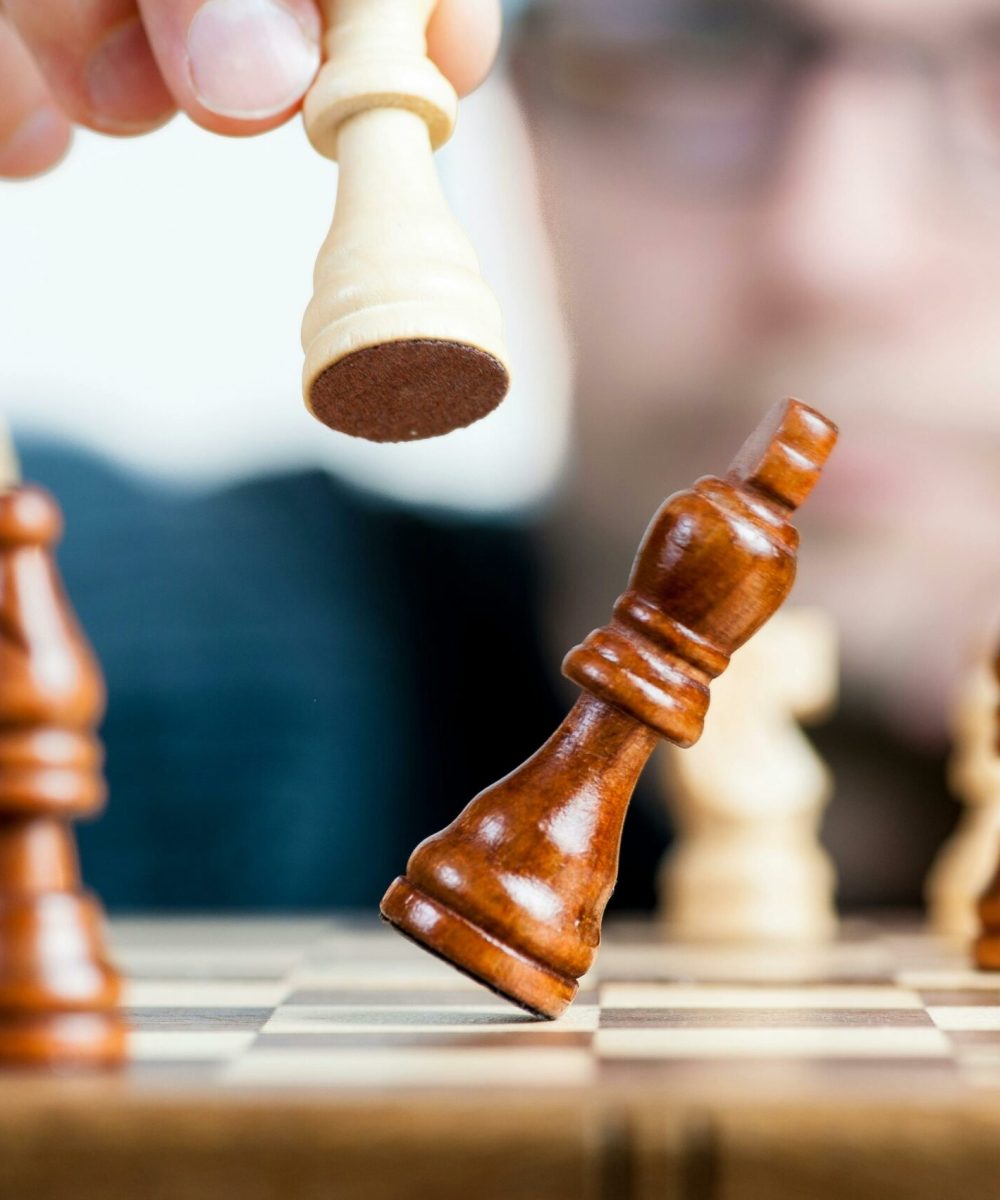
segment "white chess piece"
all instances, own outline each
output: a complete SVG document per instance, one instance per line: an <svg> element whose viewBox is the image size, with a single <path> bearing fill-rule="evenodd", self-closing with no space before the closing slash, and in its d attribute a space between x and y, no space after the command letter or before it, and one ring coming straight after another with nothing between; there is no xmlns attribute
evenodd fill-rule
<svg viewBox="0 0 1000 1200"><path fill-rule="evenodd" d="M925 892L931 925L939 934L965 939L973 937L978 929L976 902L995 872L1000 851L1000 755L997 748L997 730L1000 690L992 664L984 659L970 673L959 696L953 724L954 748L949 765L949 786L965 807L956 831L943 845L926 879Z"/></svg>
<svg viewBox="0 0 1000 1200"><path fill-rule="evenodd" d="M734 657L728 671L715 681L704 735L686 751L667 746L666 767L677 837L660 870L661 913L669 934L683 940L808 940L832 936L836 929L834 869L817 836L821 813L832 791L832 776L800 728L799 721L821 718L834 705L837 689L837 638L832 619L820 609L783 609Z"/></svg>
<svg viewBox="0 0 1000 1200"><path fill-rule="evenodd" d="M20 466L9 428L0 416L0 489L6 489L20 485Z"/></svg>
<svg viewBox="0 0 1000 1200"><path fill-rule="evenodd" d="M337 429L376 440L400 441L440 434L484 416L504 397L509 380L499 304L481 277L476 254L449 209L435 170L432 152L450 138L458 110L455 90L426 55L425 29L435 0L324 0L326 61L303 104L306 130L316 150L339 163L338 193L332 226L315 265L314 294L304 318L302 340L306 355L303 380L305 403L318 418Z"/></svg>

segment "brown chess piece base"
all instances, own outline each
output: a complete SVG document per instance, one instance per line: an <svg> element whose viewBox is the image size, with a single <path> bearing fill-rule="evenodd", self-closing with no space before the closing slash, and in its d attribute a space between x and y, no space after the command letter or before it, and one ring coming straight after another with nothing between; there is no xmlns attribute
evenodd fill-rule
<svg viewBox="0 0 1000 1200"><path fill-rule="evenodd" d="M973 958L977 968L988 971L1000 971L1000 870L999 868L977 905L981 931L973 946Z"/></svg>
<svg viewBox="0 0 1000 1200"><path fill-rule="evenodd" d="M67 1066L98 1067L115 1065L125 1058L127 1027L118 1010L120 981L103 956L101 911L96 901L86 893L54 890L44 894L23 897L5 896L0 904L0 950L4 956L0 974L0 1065L24 1067Z"/></svg>
<svg viewBox="0 0 1000 1200"><path fill-rule="evenodd" d="M405 876L399 876L389 888L381 904L381 916L406 937L497 994L534 1015L549 1019L557 1018L574 999L578 989L577 980L556 973L545 965L522 954L439 901L410 884Z"/></svg>
<svg viewBox="0 0 1000 1200"><path fill-rule="evenodd" d="M68 1013L59 1015L6 1021L0 1025L0 1062L7 1067L66 1067L103 1068L117 1065L124 1060L126 1048L126 1030L123 1020L106 1014L84 1013Z"/></svg>

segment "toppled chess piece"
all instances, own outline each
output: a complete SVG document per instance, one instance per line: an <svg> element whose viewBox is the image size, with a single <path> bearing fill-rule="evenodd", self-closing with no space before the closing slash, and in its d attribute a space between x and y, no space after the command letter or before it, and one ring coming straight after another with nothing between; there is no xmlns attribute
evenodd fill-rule
<svg viewBox="0 0 1000 1200"><path fill-rule="evenodd" d="M340 164L334 220L315 267L314 294L303 321L302 341L306 356L303 380L305 404L320 421L339 431L376 441L404 441L437 436L479 420L499 404L508 390L509 378L499 305L480 275L475 251L449 210L435 172L432 153L452 136L458 106L455 91L426 55L425 29L436 0L324 0L326 62L304 101L306 131L317 151Z"/></svg>
<svg viewBox="0 0 1000 1200"><path fill-rule="evenodd" d="M974 944L974 958L976 966L984 970L1000 970L1000 864L995 872L980 899L977 908L980 924L980 933ZM994 711L994 752L1000 756L1000 705ZM1000 682L1000 652L998 652L994 665L994 678Z"/></svg>
<svg viewBox="0 0 1000 1200"><path fill-rule="evenodd" d="M97 814L105 800L101 748L94 731L104 709L104 690L100 671L64 596L51 551L63 530L58 504L44 491L7 480L0 487L0 1065L109 1065L122 1059L125 1049L125 1024L117 1009L120 983L104 952L101 907L95 898L82 890L71 821Z"/></svg>
<svg viewBox="0 0 1000 1200"><path fill-rule="evenodd" d="M636 780L659 737L689 747L700 735L709 699L708 684L725 669L729 656L779 608L794 580L798 535L788 518L812 490L838 435L831 421L792 399L775 407L740 451L724 478L706 477L666 501L652 520L640 547L626 592L615 605L613 619L566 655L562 672L585 690L557 731L528 762L475 798L448 828L422 842L382 900L382 916L410 938L528 1011L551 1019L569 1005L599 946L601 920L616 879L622 823Z"/></svg>

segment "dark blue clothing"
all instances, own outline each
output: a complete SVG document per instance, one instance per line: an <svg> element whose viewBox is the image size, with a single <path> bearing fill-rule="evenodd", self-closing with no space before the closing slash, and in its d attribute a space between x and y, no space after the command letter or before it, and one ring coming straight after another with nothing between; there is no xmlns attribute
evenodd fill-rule
<svg viewBox="0 0 1000 1200"><path fill-rule="evenodd" d="M530 537L517 525L412 512L353 490L319 472L274 477L194 495L150 484L76 451L22 444L25 476L52 489L64 509L68 529L59 559L69 594L105 669L111 699L103 733L108 752L109 807L98 821L79 830L85 877L111 908L312 908L374 905L418 840L447 823L476 792L517 765L547 737L567 708L553 685L555 663L541 651L537 619L538 581ZM663 840L636 817L630 827L640 863L619 889L628 903L651 901L654 868Z"/></svg>

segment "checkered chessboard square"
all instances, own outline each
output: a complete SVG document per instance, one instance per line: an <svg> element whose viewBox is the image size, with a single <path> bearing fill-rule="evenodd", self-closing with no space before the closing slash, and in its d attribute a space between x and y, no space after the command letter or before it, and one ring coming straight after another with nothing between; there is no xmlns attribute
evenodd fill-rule
<svg viewBox="0 0 1000 1200"><path fill-rule="evenodd" d="M390 1088L590 1088L643 1079L697 1090L871 1087L903 1093L918 1081L956 1090L1000 1088L1000 976L972 971L962 949L936 941L915 928L886 930L873 924L847 925L838 942L820 946L731 947L687 946L663 941L650 926L610 926L598 961L568 1012L556 1022L539 1021L472 982L375 921L307 919L121 920L113 925L114 950L128 978L126 1001L132 1025L132 1075L140 1084L384 1090Z"/></svg>

